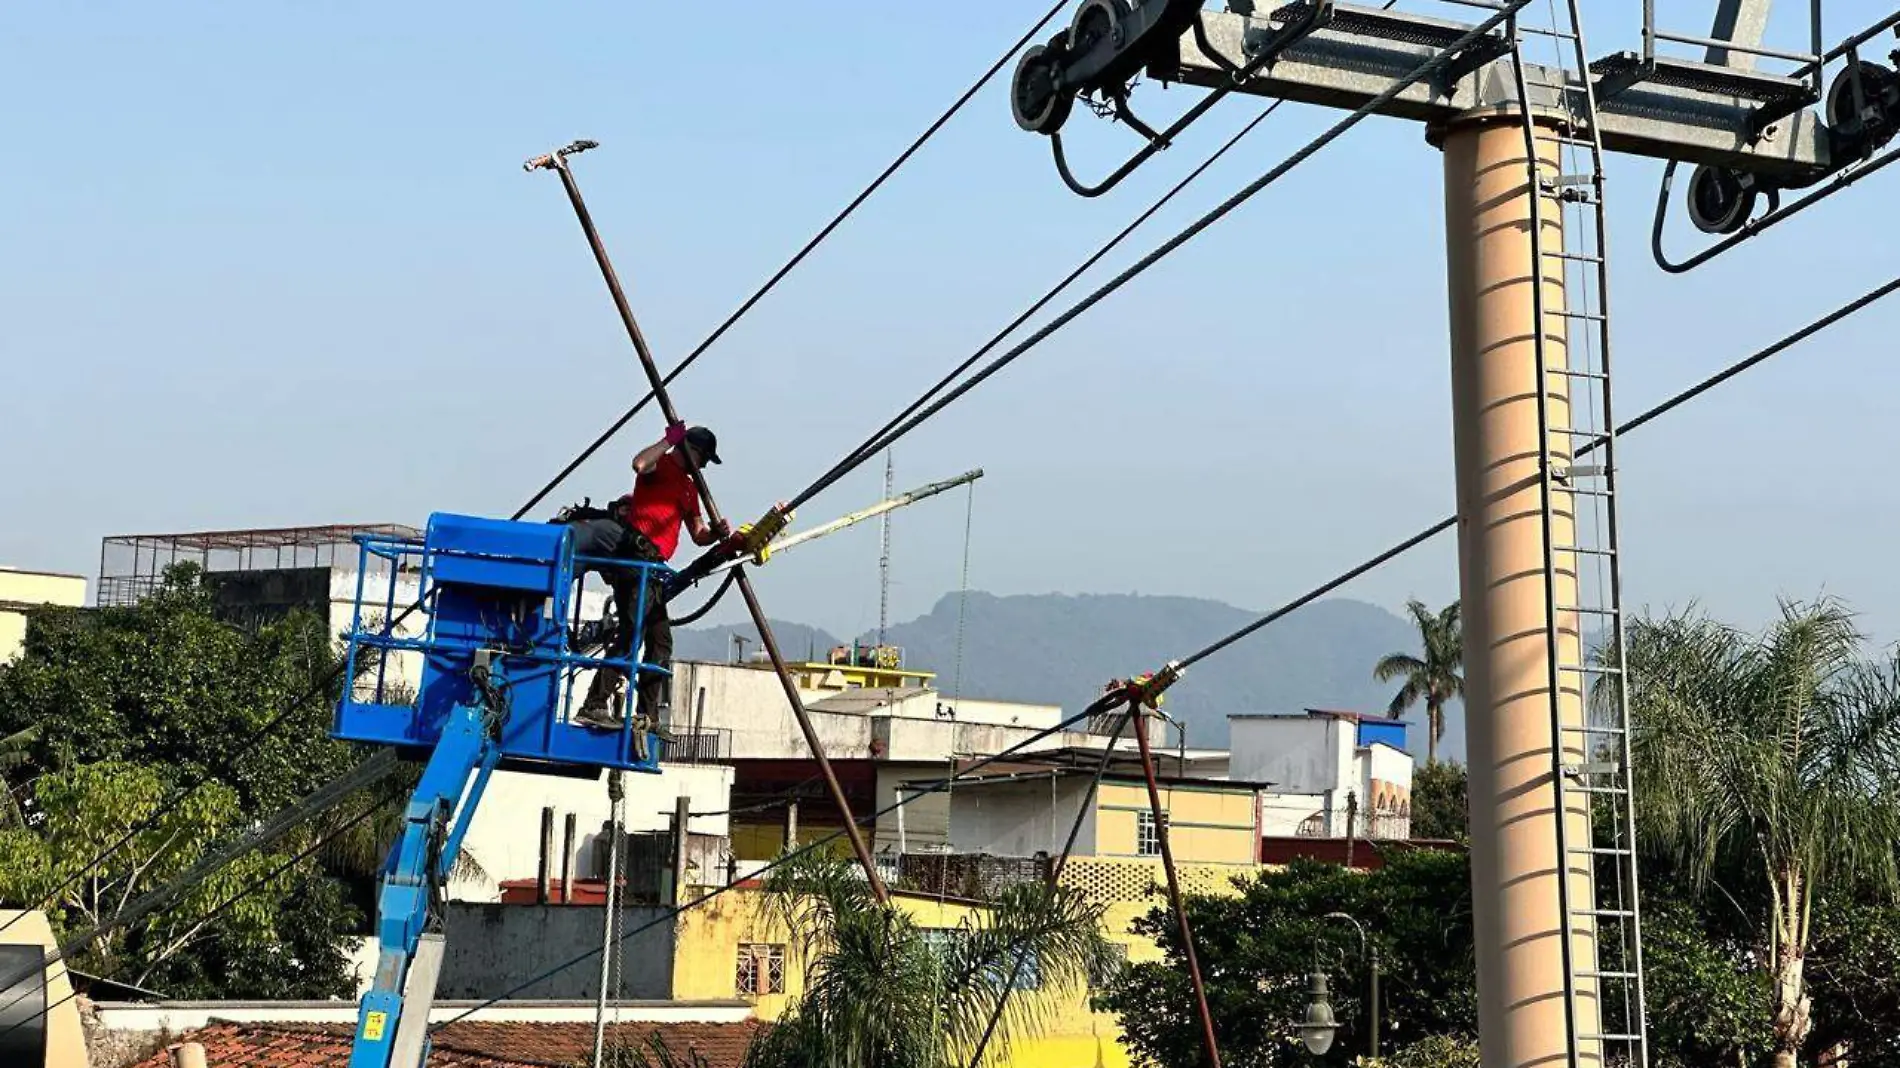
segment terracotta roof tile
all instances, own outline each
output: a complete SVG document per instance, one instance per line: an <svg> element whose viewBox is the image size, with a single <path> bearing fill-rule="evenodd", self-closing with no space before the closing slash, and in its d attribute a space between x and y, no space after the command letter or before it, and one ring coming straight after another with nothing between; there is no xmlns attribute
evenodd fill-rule
<svg viewBox="0 0 1900 1068"><path fill-rule="evenodd" d="M430 1068L574 1068L587 1063L592 1052L593 1024L586 1023L459 1022L435 1033ZM347 1068L351 1028L345 1025L247 1024L215 1023L178 1039L203 1044L210 1068ZM698 1053L711 1068L739 1068L751 1041L761 1025L755 1021L740 1023L672 1023L628 1022L610 1026L610 1041L643 1047L656 1032L675 1054ZM131 1068L171 1068L169 1054L161 1050Z"/></svg>

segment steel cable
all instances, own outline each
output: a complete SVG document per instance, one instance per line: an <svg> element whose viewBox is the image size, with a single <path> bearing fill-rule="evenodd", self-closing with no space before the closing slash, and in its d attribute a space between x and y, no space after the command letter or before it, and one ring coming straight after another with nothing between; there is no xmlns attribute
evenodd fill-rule
<svg viewBox="0 0 1900 1068"><path fill-rule="evenodd" d="M1613 433L1621 436L1641 427L1847 317L1900 289L1900 276L1813 321L1768 346L1685 389L1615 427ZM1438 522L1239 629L1198 650L1178 662L1183 670L1273 623L1428 540L1456 526L1458 518L1454 515ZM1575 451L1580 456L1596 450L1605 439L1600 436L1585 443Z"/></svg>
<svg viewBox="0 0 1900 1068"><path fill-rule="evenodd" d="M754 292L661 381L668 385L717 341L801 263L971 100L1019 50L1067 6L1064 0L1052 6L1027 32L860 192ZM3 932L30 912L43 909L76 881L83 878L212 779L207 776L182 789L150 818L131 827L31 910L25 910L0 926ZM651 390L509 517L517 521L539 504L653 399ZM226 750L226 770L283 722L336 682L344 669L339 665L236 747ZM409 605L391 625L408 617L419 605Z"/></svg>
<svg viewBox="0 0 1900 1068"><path fill-rule="evenodd" d="M951 119L1032 39L1067 6L1068 0L1059 0L1037 21L907 147L771 276L660 380L663 387L670 384L745 316L889 179ZM655 391L649 390L513 514L515 520L534 508L609 441L655 398Z"/></svg>
<svg viewBox="0 0 1900 1068"><path fill-rule="evenodd" d="M1476 26L1279 163L1060 314L946 394L867 443L841 461L790 501L786 507L795 509L886 448L1060 330L1255 196L1383 107L1414 84L1434 74L1505 21L1530 0L1504 0L1495 14Z"/></svg>

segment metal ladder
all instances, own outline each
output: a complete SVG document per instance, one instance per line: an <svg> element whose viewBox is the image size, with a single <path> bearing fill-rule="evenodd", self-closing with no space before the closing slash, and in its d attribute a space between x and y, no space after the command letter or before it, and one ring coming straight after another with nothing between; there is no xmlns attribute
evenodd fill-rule
<svg viewBox="0 0 1900 1068"><path fill-rule="evenodd" d="M1509 25L1513 67L1530 165L1532 252L1537 271L1534 346L1538 379L1539 465L1546 619L1552 639L1548 673L1552 739L1552 795L1556 813L1568 1068L1610 1063L1646 1068L1648 1061L1627 694L1619 652L1624 647L1616 493L1617 454L1611 403L1609 294L1602 143L1578 0L1549 0L1551 26ZM1525 34L1551 43L1554 64L1526 70ZM1593 662L1585 645L1586 623L1599 630L1608 655ZM1565 238L1556 249L1545 248L1544 225L1553 210ZM1551 352L1553 322L1561 322L1565 356L1560 366ZM1564 294L1560 309L1546 308L1546 287L1554 278ZM1558 165L1554 173L1543 159L1545 149L1554 151ZM1548 101L1542 126L1531 104Z"/></svg>

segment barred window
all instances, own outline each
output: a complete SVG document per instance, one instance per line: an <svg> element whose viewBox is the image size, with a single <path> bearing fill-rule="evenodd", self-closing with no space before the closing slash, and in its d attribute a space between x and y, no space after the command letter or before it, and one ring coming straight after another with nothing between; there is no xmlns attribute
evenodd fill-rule
<svg viewBox="0 0 1900 1068"><path fill-rule="evenodd" d="M744 997L783 993L785 973L784 948L783 944L741 943L737 947L735 988L738 995Z"/></svg>
<svg viewBox="0 0 1900 1068"><path fill-rule="evenodd" d="M1159 856L1161 852L1160 845L1160 835L1165 832L1168 825L1167 813L1163 813L1158 826L1153 812L1149 811L1137 812L1137 832L1136 853L1140 856Z"/></svg>
<svg viewBox="0 0 1900 1068"><path fill-rule="evenodd" d="M1042 985L1039 960L1033 955L1026 955L1018 959L1014 957L994 963L989 970L993 972L993 978L999 986L1007 982L1011 974L1015 974L1014 991L1037 991ZM965 932L957 928L924 928L919 931L925 944L941 958L948 955L956 941L964 937Z"/></svg>

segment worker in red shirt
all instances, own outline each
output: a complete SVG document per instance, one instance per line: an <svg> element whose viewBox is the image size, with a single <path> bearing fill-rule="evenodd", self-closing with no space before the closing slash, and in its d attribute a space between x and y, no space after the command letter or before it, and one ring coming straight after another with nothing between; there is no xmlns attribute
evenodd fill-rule
<svg viewBox="0 0 1900 1068"><path fill-rule="evenodd" d="M614 502L606 514L571 520L575 555L655 562L665 562L674 555L683 526L698 546L710 546L730 535L704 519L688 462L695 468L719 463L716 435L706 427L671 425L662 439L636 453L632 465L635 475L634 491ZM669 669L673 650L672 633L661 588L657 582L646 589L640 661ZM575 720L592 728L619 729L623 677L618 671L598 670ZM604 572L614 590L614 620L605 637L610 655L625 655L632 637L639 579ZM636 711L646 729L658 728L668 719L670 678L653 672L641 677Z"/></svg>

